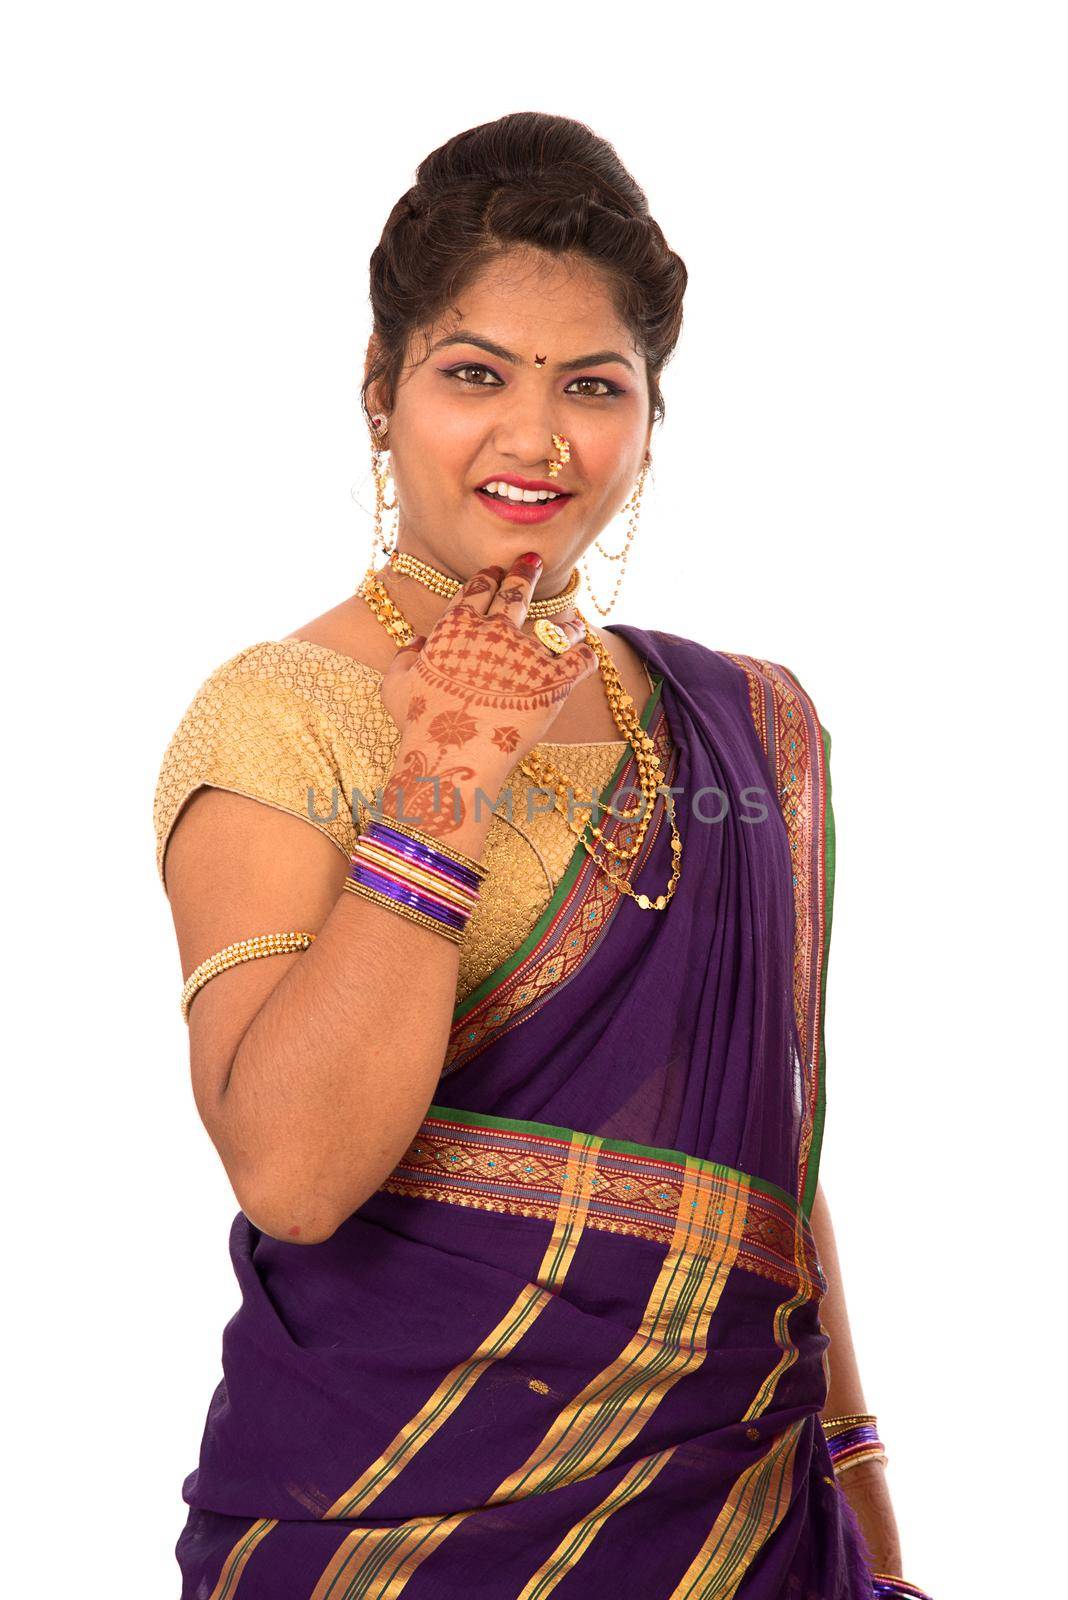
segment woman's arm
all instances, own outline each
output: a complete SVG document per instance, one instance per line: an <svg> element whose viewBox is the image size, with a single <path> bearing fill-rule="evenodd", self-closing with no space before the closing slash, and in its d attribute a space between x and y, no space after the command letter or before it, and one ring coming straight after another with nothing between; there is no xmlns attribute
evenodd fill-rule
<svg viewBox="0 0 1068 1600"><path fill-rule="evenodd" d="M308 823L238 794L207 787L192 798L174 830L167 856L167 881L185 978L202 959L240 934L287 928L312 930L318 937L306 951L242 963L212 979L194 998L189 1013L190 1058L195 1102L246 1214L264 1233L301 1245L322 1242L374 1191L403 1154L433 1098L449 1038L458 974L458 947L447 938L362 897L343 891L347 865L334 844ZM492 818L488 813L449 834L449 844L479 859Z"/></svg>
<svg viewBox="0 0 1068 1600"><path fill-rule="evenodd" d="M823 1415L829 1417L868 1412L851 1337L841 1272L830 1213L823 1187L819 1183L812 1209L811 1222L821 1263L829 1286L821 1306L821 1321L830 1341L828 1352L829 1376L828 1396ZM886 1464L872 1459L843 1470L838 1481L858 1519L874 1560L874 1570L886 1573L902 1573L900 1542L886 1478Z"/></svg>

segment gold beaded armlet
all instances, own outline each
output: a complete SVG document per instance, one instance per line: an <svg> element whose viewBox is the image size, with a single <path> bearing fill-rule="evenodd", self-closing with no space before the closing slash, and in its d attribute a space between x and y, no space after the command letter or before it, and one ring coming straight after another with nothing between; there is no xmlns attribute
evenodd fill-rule
<svg viewBox="0 0 1068 1600"><path fill-rule="evenodd" d="M271 955L306 950L316 937L315 933L291 931L290 932L262 934L230 944L207 958L196 967L184 985L181 997L182 1018L188 1023L190 1004L195 995L211 978L241 962Z"/></svg>

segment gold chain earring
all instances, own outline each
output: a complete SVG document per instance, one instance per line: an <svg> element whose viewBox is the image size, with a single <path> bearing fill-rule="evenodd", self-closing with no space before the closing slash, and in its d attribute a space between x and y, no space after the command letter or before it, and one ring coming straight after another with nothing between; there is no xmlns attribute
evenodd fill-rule
<svg viewBox="0 0 1068 1600"><path fill-rule="evenodd" d="M396 548L399 524L399 516L392 529L392 544L387 543L383 531L383 513L397 511L399 503L397 499L395 481L392 500L387 497L386 483L392 476L390 467L381 460L386 453L382 444L388 424L387 418L379 413L371 417L371 425L374 430L371 441L372 469L375 485L375 499L374 530L370 566L374 568L377 548L381 548L387 560Z"/></svg>
<svg viewBox="0 0 1068 1600"><path fill-rule="evenodd" d="M591 600L601 616L607 616L614 605L624 577L631 547L639 523L642 496L648 471L651 465L651 457L647 454L634 490L622 509L624 515L629 513L626 541L620 553L611 554L603 550L598 541L594 541L596 549L610 561L623 561L612 594L607 607L602 607L594 594L587 561L583 555L584 576Z"/></svg>

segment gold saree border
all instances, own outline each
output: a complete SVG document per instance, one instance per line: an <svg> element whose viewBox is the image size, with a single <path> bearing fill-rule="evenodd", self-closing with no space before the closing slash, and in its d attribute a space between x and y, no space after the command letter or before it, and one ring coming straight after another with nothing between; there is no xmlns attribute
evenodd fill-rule
<svg viewBox="0 0 1068 1600"><path fill-rule="evenodd" d="M772 774L789 844L794 905L793 997L804 1090L798 1157L797 1194L806 1214L810 1216L817 1185L826 1103L826 1057L824 1037L826 973L834 884L834 823L828 771L829 738L819 721L814 704L790 670L764 659L730 652L721 653L745 673L752 721Z"/></svg>
<svg viewBox="0 0 1068 1600"><path fill-rule="evenodd" d="M434 1104L393 1171L380 1187L381 1191L507 1215L549 1219L557 1212L576 1131ZM717 1162L604 1137L583 1181L588 1185L586 1227L670 1244L685 1184L706 1188L722 1184L732 1191L745 1187L749 1195L746 1222L737 1255L737 1266L791 1288L798 1283L795 1233L800 1209L796 1200L780 1187ZM804 1277L826 1287L810 1225L801 1217L805 1246Z"/></svg>
<svg viewBox="0 0 1068 1600"><path fill-rule="evenodd" d="M765 1451L737 1477L706 1538L669 1600L731 1600L750 1567L785 1515L793 1493L793 1470L805 1418L764 1439ZM774 1320L774 1336L782 1354L759 1388L741 1421L750 1425L751 1436L761 1436L755 1422L768 1413L783 1374L796 1363L799 1353L790 1329L791 1315L818 1294L826 1293L826 1281L819 1266L812 1274L809 1253L810 1227L800 1204L795 1208L794 1253L797 1272L797 1290L778 1306Z"/></svg>

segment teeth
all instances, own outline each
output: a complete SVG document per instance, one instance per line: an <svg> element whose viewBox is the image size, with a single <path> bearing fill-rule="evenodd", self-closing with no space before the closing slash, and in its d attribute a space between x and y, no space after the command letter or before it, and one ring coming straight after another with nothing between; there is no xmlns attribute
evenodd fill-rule
<svg viewBox="0 0 1068 1600"><path fill-rule="evenodd" d="M559 497L555 492L543 490L523 490L517 486L504 483L492 482L483 486L484 492L510 501L530 503L540 501L553 500Z"/></svg>

